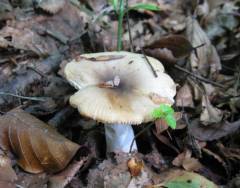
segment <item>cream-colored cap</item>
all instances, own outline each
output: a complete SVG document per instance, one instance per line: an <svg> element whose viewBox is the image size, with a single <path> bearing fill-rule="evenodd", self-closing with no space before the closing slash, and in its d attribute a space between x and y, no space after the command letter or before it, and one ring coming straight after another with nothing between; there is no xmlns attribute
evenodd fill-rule
<svg viewBox="0 0 240 188"><path fill-rule="evenodd" d="M67 80L79 91L70 97L70 104L74 107L78 108L79 112L83 115L105 123L139 124L143 122L153 121L151 114L152 110L157 107L162 103L171 105L174 101L173 97L175 96L176 91L176 87L172 79L164 72L164 68L159 61L151 57L147 57L151 65L147 61L144 56L145 55L121 51L122 52L109 52L86 54L79 56L77 60L72 61L65 66L64 71ZM152 66L157 76L157 78L151 68Z"/></svg>

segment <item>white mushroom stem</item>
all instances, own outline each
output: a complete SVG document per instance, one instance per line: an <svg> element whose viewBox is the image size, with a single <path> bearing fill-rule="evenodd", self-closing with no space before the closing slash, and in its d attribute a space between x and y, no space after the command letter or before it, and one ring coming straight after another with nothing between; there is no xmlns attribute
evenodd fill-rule
<svg viewBox="0 0 240 188"><path fill-rule="evenodd" d="M120 151L128 153L130 150L131 144L134 138L134 133L131 125L121 124L109 124L105 125L105 133L107 149L107 152L118 152ZM137 150L137 146L135 140L132 147L132 151Z"/></svg>

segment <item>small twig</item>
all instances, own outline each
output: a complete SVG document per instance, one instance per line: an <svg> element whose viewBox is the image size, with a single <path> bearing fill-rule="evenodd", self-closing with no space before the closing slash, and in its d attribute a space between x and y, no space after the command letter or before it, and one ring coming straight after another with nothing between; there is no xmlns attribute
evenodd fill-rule
<svg viewBox="0 0 240 188"><path fill-rule="evenodd" d="M175 68L188 74L191 76L192 76L204 82L209 83L218 87L223 88L225 87L221 84L205 78L199 75L197 75L184 68L179 66L180 65L175 64L174 67Z"/></svg>
<svg viewBox="0 0 240 188"><path fill-rule="evenodd" d="M155 70L150 62L144 52L142 48L141 47L141 52L144 56L144 57L146 60L152 71L154 76L157 77L158 77L158 76Z"/></svg>
<svg viewBox="0 0 240 188"><path fill-rule="evenodd" d="M40 71L35 68L36 67L31 66L27 66L27 68L32 70L36 73L40 75L41 77L46 78L48 77L45 75Z"/></svg>
<svg viewBox="0 0 240 188"><path fill-rule="evenodd" d="M4 92L0 92L0 95L6 95L15 97L28 100L37 101L43 101L41 102L47 101L43 98L39 97L31 97L23 96L15 94Z"/></svg>
<svg viewBox="0 0 240 188"><path fill-rule="evenodd" d="M139 136L153 125L156 123L154 122L152 122L143 129L135 135L131 143L129 153L133 152L132 151L132 149L134 142L138 136Z"/></svg>
<svg viewBox="0 0 240 188"><path fill-rule="evenodd" d="M205 45L205 43L203 43L195 47L193 47L193 49L194 53L198 60L198 56L197 49Z"/></svg>
<svg viewBox="0 0 240 188"><path fill-rule="evenodd" d="M126 15L127 21L128 31L129 35L130 47L131 52L134 52L133 47L133 42L132 37L130 24L129 19L128 3L128 0L126 0Z"/></svg>

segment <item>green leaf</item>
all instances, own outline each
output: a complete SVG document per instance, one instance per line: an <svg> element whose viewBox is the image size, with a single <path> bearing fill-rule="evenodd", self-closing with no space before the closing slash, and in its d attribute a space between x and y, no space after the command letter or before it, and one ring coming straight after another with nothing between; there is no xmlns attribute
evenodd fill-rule
<svg viewBox="0 0 240 188"><path fill-rule="evenodd" d="M172 107L168 105L164 104L160 104L159 107L160 110L161 108L162 113L166 115L170 114L174 114L174 111Z"/></svg>
<svg viewBox="0 0 240 188"><path fill-rule="evenodd" d="M161 118L163 115L162 111L160 110L162 109L157 108L155 109L154 109L152 113L152 117L155 119Z"/></svg>
<svg viewBox="0 0 240 188"><path fill-rule="evenodd" d="M171 188L198 188L202 187L209 188L218 188L218 186L204 177L198 174L190 172L186 172L186 170L184 173L176 177L174 177L170 180L164 183L164 187Z"/></svg>
<svg viewBox="0 0 240 188"><path fill-rule="evenodd" d="M138 10L140 9L154 11L159 11L160 10L158 6L154 4L148 3L137 3L128 8L131 10L131 9Z"/></svg>
<svg viewBox="0 0 240 188"><path fill-rule="evenodd" d="M176 129L176 120L174 116L175 115L169 114L166 116L164 117L166 118L164 118L166 122L172 129Z"/></svg>
<svg viewBox="0 0 240 188"><path fill-rule="evenodd" d="M173 129L177 128L176 127L176 121L174 115L174 111L172 107L168 105L164 104L160 104L159 107L154 109L151 114L154 119L156 119L163 118L169 126Z"/></svg>

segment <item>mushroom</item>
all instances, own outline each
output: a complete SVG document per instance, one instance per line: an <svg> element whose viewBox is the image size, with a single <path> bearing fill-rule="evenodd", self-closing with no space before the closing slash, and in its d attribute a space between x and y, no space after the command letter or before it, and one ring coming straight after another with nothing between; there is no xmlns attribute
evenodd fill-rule
<svg viewBox="0 0 240 188"><path fill-rule="evenodd" d="M174 101L174 97L176 92L176 87L172 79L164 72L164 68L159 61L151 57L147 57L141 54L119 51L121 52L113 52L93 53L80 55L77 59L73 60L66 65L64 69L64 73L67 80L78 90L74 95L70 97L70 104L74 107L78 108L79 113L98 121L105 123L105 131L107 148L107 152L121 151L125 152L129 152L131 143L134 138L134 133L131 125L135 125L148 122L153 120L151 112L162 103L171 105ZM136 142L131 150L137 150Z"/></svg>

